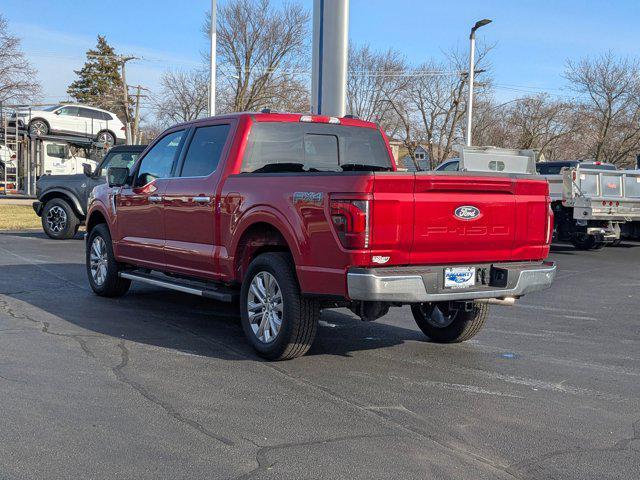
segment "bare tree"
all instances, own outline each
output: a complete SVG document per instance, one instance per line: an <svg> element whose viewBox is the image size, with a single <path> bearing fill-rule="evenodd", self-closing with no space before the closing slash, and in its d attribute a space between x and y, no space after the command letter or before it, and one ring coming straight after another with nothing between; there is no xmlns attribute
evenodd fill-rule
<svg viewBox="0 0 640 480"><path fill-rule="evenodd" d="M462 53L454 51L448 54L445 62L430 60L417 67L409 89L409 95L413 105L415 121L418 122L421 133L420 137L429 154L429 158L432 168L444 160L452 156L454 146L463 141L463 122L466 110L467 75L465 70L466 58ZM491 47L480 47L478 51L475 71L477 82L475 89L477 100L481 101L489 87L487 55Z"/></svg>
<svg viewBox="0 0 640 480"><path fill-rule="evenodd" d="M161 88L160 95L153 99L154 110L157 120L163 124L169 124L190 121L200 117L206 115L208 106L208 74L202 70L192 70L190 71L167 71L163 73L160 80Z"/></svg>
<svg viewBox="0 0 640 480"><path fill-rule="evenodd" d="M285 4L279 8L272 7L270 0L230 0L218 8L217 25L218 62L220 73L218 103L223 111L245 111L256 110L266 107L291 111L309 111L309 93L304 79L310 69L308 54L309 30L309 14L300 4ZM203 29L208 36L210 29L210 20L206 19Z"/></svg>
<svg viewBox="0 0 640 480"><path fill-rule="evenodd" d="M568 62L566 76L575 91L585 97L579 112L590 134L585 137L588 143L587 152L596 160L605 160L618 165L625 165L632 162L633 156L640 148L640 66L637 60L617 57L610 52L599 57L591 59L584 59L578 62Z"/></svg>
<svg viewBox="0 0 640 480"><path fill-rule="evenodd" d="M576 104L570 101L553 99L546 93L531 96L527 96L497 105L490 101L480 102L474 116L474 137L482 144L509 148L530 149L537 149L544 153L546 158L557 158L558 151L566 152L564 145L569 138L579 133L582 124L581 117L576 114Z"/></svg>
<svg viewBox="0 0 640 480"><path fill-rule="evenodd" d="M32 100L38 96L40 92L40 86L36 77L36 71L25 57L20 47L20 39L9 32L6 19L0 14L0 102L23 102Z"/></svg>
<svg viewBox="0 0 640 480"><path fill-rule="evenodd" d="M404 93L408 84L407 76L408 66L403 57L397 52L390 49L384 52L372 51L368 45L357 47L351 45L349 49L349 66L347 82L347 111L351 114L366 121L378 123L393 137L400 128L401 121L396 110L405 99Z"/></svg>

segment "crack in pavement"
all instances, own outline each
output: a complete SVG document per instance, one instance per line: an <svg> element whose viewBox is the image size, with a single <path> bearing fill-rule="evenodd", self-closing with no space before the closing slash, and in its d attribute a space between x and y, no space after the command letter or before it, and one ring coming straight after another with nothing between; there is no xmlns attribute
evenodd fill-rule
<svg viewBox="0 0 640 480"><path fill-rule="evenodd" d="M322 439L296 442L278 444L269 446L261 446L256 453L256 459L258 466L254 469L248 472L233 478L232 480L247 480L253 477L259 473L264 472L272 468L277 462L268 463L268 457L269 453L279 450L298 447L320 445L345 441L373 438L398 437L394 435L384 434L363 434L359 435L351 435L326 439Z"/></svg>
<svg viewBox="0 0 640 480"><path fill-rule="evenodd" d="M239 358L252 361L257 367L272 370L292 382L323 393L334 401L345 404L363 413L367 416L372 416L387 423L392 427L414 436L431 441L443 448L456 453L468 459L491 469L496 470L515 478L521 478L509 469L508 465L489 459L473 451L465 446L455 445L445 439L439 439L416 427L404 424L380 411L375 411L355 401L344 397L328 388L297 376L272 363L255 362L255 358L229 345L211 338L201 336L187 328L170 323L173 326L187 332L200 340L225 349L233 353Z"/></svg>
<svg viewBox="0 0 640 480"><path fill-rule="evenodd" d="M553 458L565 455L567 456L591 453L616 452L620 452L626 450L633 441L640 441L640 419L632 423L633 436L623 439L608 447L604 447L563 449L555 450L536 457L532 457L510 465L508 468L520 473L528 474L530 470L536 469L540 463Z"/></svg>
<svg viewBox="0 0 640 480"><path fill-rule="evenodd" d="M20 320L26 320L40 326L40 332L49 335L68 338L72 339L78 343L84 354L91 358L95 358L95 356L88 346L86 342L82 337L99 337L99 335L85 334L67 334L50 331L50 323L45 321L37 320L24 313L17 314L6 301L0 298L0 310L2 310L13 319Z"/></svg>
<svg viewBox="0 0 640 480"><path fill-rule="evenodd" d="M166 413L178 421L196 430L209 438L228 446L232 446L236 443L230 439L212 432L196 421L186 417L178 411L169 403L159 398L150 392L143 386L126 376L123 370L129 365L129 352L123 339L117 345L120 350L121 358L120 363L112 368L113 373L118 380L132 388L149 401L163 409Z"/></svg>

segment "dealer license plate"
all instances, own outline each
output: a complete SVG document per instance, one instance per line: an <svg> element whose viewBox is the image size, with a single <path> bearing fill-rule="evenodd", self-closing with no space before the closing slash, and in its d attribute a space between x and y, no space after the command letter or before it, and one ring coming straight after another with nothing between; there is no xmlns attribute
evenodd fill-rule
<svg viewBox="0 0 640 480"><path fill-rule="evenodd" d="M476 269L473 267L452 267L444 269L444 288L459 289L469 288L475 286Z"/></svg>

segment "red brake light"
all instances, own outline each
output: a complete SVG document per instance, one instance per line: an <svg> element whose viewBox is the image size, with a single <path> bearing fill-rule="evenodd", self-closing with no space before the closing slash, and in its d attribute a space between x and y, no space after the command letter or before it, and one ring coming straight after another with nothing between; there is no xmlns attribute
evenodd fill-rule
<svg viewBox="0 0 640 480"><path fill-rule="evenodd" d="M124 125L122 128L121 126L121 131L126 131L126 129Z"/></svg>
<svg viewBox="0 0 640 480"><path fill-rule="evenodd" d="M370 235L369 229L370 225L369 217L370 213L370 200L356 199L331 199L330 208L331 220L337 235L344 248L349 249L365 249L369 247Z"/></svg>

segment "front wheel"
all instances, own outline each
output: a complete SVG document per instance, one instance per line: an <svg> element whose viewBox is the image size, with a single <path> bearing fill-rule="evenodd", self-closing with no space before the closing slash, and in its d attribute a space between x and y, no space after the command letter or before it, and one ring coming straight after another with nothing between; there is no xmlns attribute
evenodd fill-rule
<svg viewBox="0 0 640 480"><path fill-rule="evenodd" d="M444 302L440 303L419 304L411 306L412 312L417 325L425 335L435 342L440 343L456 343L468 340L475 336L483 326L488 314L488 305L485 303L473 302L468 309L468 304Z"/></svg>
<svg viewBox="0 0 640 480"><path fill-rule="evenodd" d="M119 274L120 267L114 256L111 237L108 228L106 224L100 224L91 230L86 246L86 268L90 285L93 291L99 296L112 297L122 296L129 290L131 281L120 277Z"/></svg>
<svg viewBox="0 0 640 480"><path fill-rule="evenodd" d="M44 121L39 119L34 119L36 120L31 121L28 128L31 135L40 136L46 136L49 132L49 128L48 124Z"/></svg>
<svg viewBox="0 0 640 480"><path fill-rule="evenodd" d="M302 297L290 255L279 252L261 254L251 262L242 284L240 302L242 327L249 342L259 355L271 360L282 360L295 358L304 355L309 349L315 339L319 317L319 307L317 301Z"/></svg>
<svg viewBox="0 0 640 480"><path fill-rule="evenodd" d="M43 230L52 239L60 240L73 238L78 230L80 222L74 211L68 202L59 198L55 198L46 202L43 209L41 219Z"/></svg>

